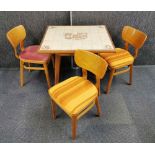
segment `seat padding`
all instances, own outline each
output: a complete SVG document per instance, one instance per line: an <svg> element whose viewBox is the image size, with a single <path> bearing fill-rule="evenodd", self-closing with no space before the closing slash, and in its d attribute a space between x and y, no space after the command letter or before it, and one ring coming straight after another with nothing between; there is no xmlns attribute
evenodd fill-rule
<svg viewBox="0 0 155 155"><path fill-rule="evenodd" d="M116 69L121 68L125 66L127 66L133 63L134 61L134 57L126 50L119 48L114 49L117 51L114 53L111 52L110 54L110 52L106 53L100 53L100 56L104 58L106 60L110 67Z"/></svg>
<svg viewBox="0 0 155 155"><path fill-rule="evenodd" d="M58 104L70 117L79 113L87 107L91 102L95 100L98 95L98 91L94 84L90 82L90 81L83 78L84 77L74 76L76 77L72 77L54 86L49 89L49 94L56 104Z"/></svg>
<svg viewBox="0 0 155 155"><path fill-rule="evenodd" d="M32 45L34 46L29 46L22 51L19 56L20 56L21 59L27 60L42 61L47 61L48 60L50 55L48 54L44 54L38 53L39 45Z"/></svg>

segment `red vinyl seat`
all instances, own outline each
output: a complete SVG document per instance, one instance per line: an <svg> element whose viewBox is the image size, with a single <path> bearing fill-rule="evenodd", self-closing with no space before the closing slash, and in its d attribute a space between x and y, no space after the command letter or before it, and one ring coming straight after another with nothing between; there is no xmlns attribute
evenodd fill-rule
<svg viewBox="0 0 155 155"><path fill-rule="evenodd" d="M22 51L19 56L21 59L28 60L45 61L47 61L48 60L50 55L48 54L44 54L38 53L39 45L31 45L33 46L29 46Z"/></svg>

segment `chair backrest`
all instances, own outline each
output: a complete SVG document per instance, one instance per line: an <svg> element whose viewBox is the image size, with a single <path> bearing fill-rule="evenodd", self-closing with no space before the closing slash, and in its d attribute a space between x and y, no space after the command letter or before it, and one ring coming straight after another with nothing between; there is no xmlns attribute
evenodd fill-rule
<svg viewBox="0 0 155 155"><path fill-rule="evenodd" d="M147 35L143 32L136 29L130 26L124 26L122 33L122 38L123 40L131 45L137 49L141 48L142 47L144 43L147 38Z"/></svg>
<svg viewBox="0 0 155 155"><path fill-rule="evenodd" d="M91 52L80 50L76 50L75 52L75 56L74 56L76 64L80 67L91 72L96 75L96 77L100 78L101 79L104 75L107 69L108 64L107 63L106 61L99 56Z"/></svg>
<svg viewBox="0 0 155 155"><path fill-rule="evenodd" d="M21 49L24 48L23 45L24 40L26 36L26 32L24 26L22 25L18 25L20 26L17 26L7 32L7 38L11 44L15 51L16 53L16 49L19 44L20 44ZM17 55L17 53L14 54Z"/></svg>

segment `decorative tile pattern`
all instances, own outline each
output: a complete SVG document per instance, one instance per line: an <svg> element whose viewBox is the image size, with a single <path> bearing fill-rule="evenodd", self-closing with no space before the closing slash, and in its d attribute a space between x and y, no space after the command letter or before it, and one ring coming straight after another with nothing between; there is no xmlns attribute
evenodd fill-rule
<svg viewBox="0 0 155 155"><path fill-rule="evenodd" d="M65 33L65 39L78 40L86 39L88 34L89 33L80 33L76 32L78 33Z"/></svg>
<svg viewBox="0 0 155 155"><path fill-rule="evenodd" d="M44 44L43 49L49 50L50 49L49 45L45 45Z"/></svg>
<svg viewBox="0 0 155 155"><path fill-rule="evenodd" d="M114 49L110 46L112 45L105 45L105 48L110 49Z"/></svg>

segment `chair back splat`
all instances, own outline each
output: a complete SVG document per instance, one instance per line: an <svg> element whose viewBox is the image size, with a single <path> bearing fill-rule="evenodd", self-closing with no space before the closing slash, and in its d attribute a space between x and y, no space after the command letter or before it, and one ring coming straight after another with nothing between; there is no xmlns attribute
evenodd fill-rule
<svg viewBox="0 0 155 155"><path fill-rule="evenodd" d="M20 26L17 26L9 31L7 33L7 38L11 44L14 50L15 54L16 57L19 58L16 50L17 46L20 44L21 51L25 50L24 49L24 40L26 37L26 33L25 29L23 25L18 25Z"/></svg>
<svg viewBox="0 0 155 155"><path fill-rule="evenodd" d="M104 75L107 69L108 64L107 63L106 61L99 56L87 51L80 50L76 50L75 55L75 61L77 65L83 69L87 70L91 72L96 75L96 77L100 79L103 78Z"/></svg>
<svg viewBox="0 0 155 155"><path fill-rule="evenodd" d="M124 26L122 33L122 38L125 42L125 49L128 50L128 44L132 45L135 49L134 57L136 58L138 54L138 50L142 47L147 38L147 35L143 32L136 29L130 26Z"/></svg>

